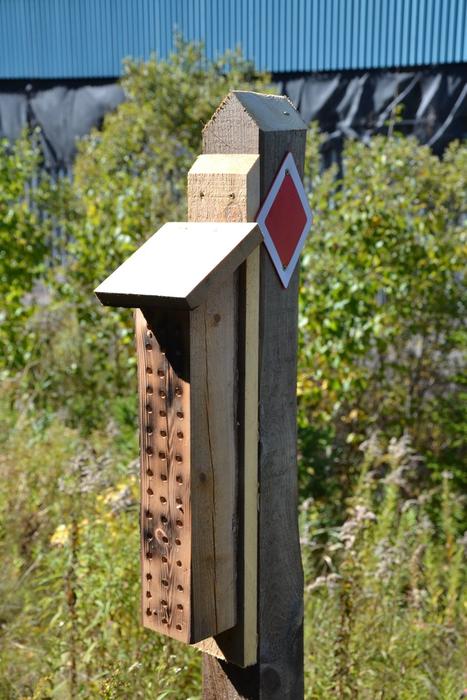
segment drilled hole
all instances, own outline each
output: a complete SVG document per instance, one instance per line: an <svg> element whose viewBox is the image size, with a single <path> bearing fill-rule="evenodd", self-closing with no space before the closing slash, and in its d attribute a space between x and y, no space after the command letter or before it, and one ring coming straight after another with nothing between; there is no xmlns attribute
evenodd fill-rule
<svg viewBox="0 0 467 700"><path fill-rule="evenodd" d="M161 437L165 438L167 436L167 432L165 430L161 430L160 433Z"/></svg>
<svg viewBox="0 0 467 700"><path fill-rule="evenodd" d="M162 369L158 369L158 375L161 379L162 378L165 376L164 370Z"/></svg>
<svg viewBox="0 0 467 700"><path fill-rule="evenodd" d="M176 520L176 525L179 527L183 527L183 522L180 520Z"/></svg>
<svg viewBox="0 0 467 700"><path fill-rule="evenodd" d="M177 438L181 440L182 440L184 436L182 431L178 431L177 434Z"/></svg>
<svg viewBox="0 0 467 700"><path fill-rule="evenodd" d="M152 346L151 343L147 342L145 345L146 350L150 351L152 350Z"/></svg>
<svg viewBox="0 0 467 700"><path fill-rule="evenodd" d="M147 519L152 520L153 516L151 511L147 510L146 513L146 515Z"/></svg>
<svg viewBox="0 0 467 700"><path fill-rule="evenodd" d="M153 387L149 385L148 385L146 389L147 393L147 394L151 395L153 392Z"/></svg>
<svg viewBox="0 0 467 700"><path fill-rule="evenodd" d="M161 559L161 560L163 563L167 563L168 560L166 556L162 556Z"/></svg>
<svg viewBox="0 0 467 700"><path fill-rule="evenodd" d="M168 624L168 620L165 618L163 618L161 622L164 624Z"/></svg>
<svg viewBox="0 0 467 700"><path fill-rule="evenodd" d="M153 426L151 425L147 425L146 427L146 431L148 435L151 435L153 432Z"/></svg>
<svg viewBox="0 0 467 700"><path fill-rule="evenodd" d="M146 367L146 371L148 374L152 374L153 372L153 371L152 367L148 366Z"/></svg>
<svg viewBox="0 0 467 700"><path fill-rule="evenodd" d="M152 338L153 336L153 334L151 330L147 330L147 336L148 338Z"/></svg>
<svg viewBox="0 0 467 700"><path fill-rule="evenodd" d="M152 477L153 475L153 471L151 469L147 469L146 472L148 476Z"/></svg>
<svg viewBox="0 0 467 700"><path fill-rule="evenodd" d="M160 390L159 392L159 396L163 399L166 399L166 392L164 390Z"/></svg>
<svg viewBox="0 0 467 700"><path fill-rule="evenodd" d="M146 452L148 455L152 455L153 453L153 448L151 446L147 446L146 448Z"/></svg>
<svg viewBox="0 0 467 700"><path fill-rule="evenodd" d="M151 592L150 591L146 591L146 596L147 598L151 598L152 596Z"/></svg>
<svg viewBox="0 0 467 700"><path fill-rule="evenodd" d="M175 539L175 543L177 546L181 546L181 540L178 538Z"/></svg>
<svg viewBox="0 0 467 700"><path fill-rule="evenodd" d="M147 489L147 494L151 496L152 494L153 496L153 490L150 488Z"/></svg>
<svg viewBox="0 0 467 700"><path fill-rule="evenodd" d="M166 453L162 451L160 451L158 456L161 460L165 460L166 458Z"/></svg>
<svg viewBox="0 0 467 700"><path fill-rule="evenodd" d="M165 474L161 474L161 480L163 481L167 481L167 475Z"/></svg>
<svg viewBox="0 0 467 700"><path fill-rule="evenodd" d="M162 579L161 582L162 586L167 587L168 587L169 583L168 585L168 580L164 579Z"/></svg>
<svg viewBox="0 0 467 700"><path fill-rule="evenodd" d="M176 502L178 505L182 505L182 499L180 498L176 498Z"/></svg>
<svg viewBox="0 0 467 700"><path fill-rule="evenodd" d="M151 573L147 573L146 576L146 580L152 580L152 575Z"/></svg>
<svg viewBox="0 0 467 700"><path fill-rule="evenodd" d="M148 413L152 413L152 408L151 404L146 404L146 410Z"/></svg>
<svg viewBox="0 0 467 700"><path fill-rule="evenodd" d="M161 601L161 605L163 606L167 606L167 604L168 604L166 600L162 599Z"/></svg>
<svg viewBox="0 0 467 700"><path fill-rule="evenodd" d="M183 483L183 479L181 475L177 475L176 477L176 481L178 484L182 484Z"/></svg>
<svg viewBox="0 0 467 700"><path fill-rule="evenodd" d="M183 610L183 605L179 603L178 605L177 603L177 609L179 610Z"/></svg>
<svg viewBox="0 0 467 700"><path fill-rule="evenodd" d="M164 543L168 543L168 537L165 535L162 536L162 540Z"/></svg>
<svg viewBox="0 0 467 700"><path fill-rule="evenodd" d="M163 496L160 497L160 501L162 504L166 504L167 503L167 499Z"/></svg>
<svg viewBox="0 0 467 700"><path fill-rule="evenodd" d="M182 390L180 386L176 386L175 390L175 394L177 397L181 397L182 395Z"/></svg>
<svg viewBox="0 0 467 700"><path fill-rule="evenodd" d="M179 584L177 586L177 590L180 592L184 591L183 590L183 586Z"/></svg>
<svg viewBox="0 0 467 700"><path fill-rule="evenodd" d="M147 552L146 556L147 556L148 559L152 559L152 552Z"/></svg>
<svg viewBox="0 0 467 700"><path fill-rule="evenodd" d="M182 411L178 411L176 414L179 419L182 420L184 416L183 412Z"/></svg>
<svg viewBox="0 0 467 700"><path fill-rule="evenodd" d="M160 410L159 413L160 417L166 417L166 411L162 410Z"/></svg>
<svg viewBox="0 0 467 700"><path fill-rule="evenodd" d="M176 563L177 566L180 567L182 566L182 562L179 560L177 560Z"/></svg>
<svg viewBox="0 0 467 700"><path fill-rule="evenodd" d="M179 624L177 624L176 627L177 630L181 630L182 628L183 627Z"/></svg>
<svg viewBox="0 0 467 700"><path fill-rule="evenodd" d="M163 515L161 517L161 522L164 524L166 524L168 521L167 517Z"/></svg>
<svg viewBox="0 0 467 700"><path fill-rule="evenodd" d="M184 460L182 460L182 456L180 455L176 455L175 460L176 458L176 462L180 463Z"/></svg>
<svg viewBox="0 0 467 700"><path fill-rule="evenodd" d="M147 616L151 616L152 612L151 608L149 606L146 610L146 612Z"/></svg>

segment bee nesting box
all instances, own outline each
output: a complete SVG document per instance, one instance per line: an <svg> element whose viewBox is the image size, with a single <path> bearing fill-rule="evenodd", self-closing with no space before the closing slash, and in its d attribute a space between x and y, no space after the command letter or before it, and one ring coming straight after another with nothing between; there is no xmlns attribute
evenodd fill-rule
<svg viewBox="0 0 467 700"><path fill-rule="evenodd" d="M260 243L260 233L255 223L171 223L164 226L97 288L96 294L103 303L115 306L135 307L140 420L142 618L145 626L185 642L194 643L233 627L236 622L236 524L238 442L237 405L238 288L236 281L238 268Z"/></svg>

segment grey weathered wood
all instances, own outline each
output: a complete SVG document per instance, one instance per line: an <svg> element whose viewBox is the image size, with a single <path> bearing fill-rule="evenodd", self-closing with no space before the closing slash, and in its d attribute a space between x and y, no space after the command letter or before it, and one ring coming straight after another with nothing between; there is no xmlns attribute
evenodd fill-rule
<svg viewBox="0 0 467 700"><path fill-rule="evenodd" d="M242 698L277 700L298 699L303 697L303 578L300 554L297 511L296 412L296 366L298 299L298 269L294 275L287 290L283 289L266 251L262 245L260 287L259 408L259 466L260 490L259 513L259 579L258 664L244 670L206 655L203 664L204 699L235 700ZM288 152L292 152L300 174L303 170L306 128L290 102L283 97L234 92L226 98L203 131L204 153L258 153L260 157L260 194L263 201L282 160Z"/></svg>
<svg viewBox="0 0 467 700"><path fill-rule="evenodd" d="M164 225L100 285L95 291L102 304L129 308L164 304L193 309L207 299L208 295L225 280L229 278L259 244L261 237L258 227L254 223L236 222L228 223L172 222Z"/></svg>

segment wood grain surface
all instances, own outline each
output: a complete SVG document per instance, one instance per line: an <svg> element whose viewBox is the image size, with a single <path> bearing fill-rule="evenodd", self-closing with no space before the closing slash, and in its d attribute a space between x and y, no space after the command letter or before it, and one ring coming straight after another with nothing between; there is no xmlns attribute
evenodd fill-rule
<svg viewBox="0 0 467 700"><path fill-rule="evenodd" d="M207 299L211 292L231 276L238 267L258 245L261 240L259 228L253 223L235 221L227 223L207 222L171 222L164 225L103 282L94 292L104 305L133 308L154 305L164 305L183 308L194 308Z"/></svg>
<svg viewBox="0 0 467 700"><path fill-rule="evenodd" d="M236 407L235 444L230 443L230 448L236 456L236 478L232 489L237 495L237 507L235 511L235 533L238 544L237 567L237 624L222 634L202 641L197 647L222 659L228 658L242 667L255 663L257 648L257 542L258 446L258 355L259 246L249 256L233 281L233 287L223 286L222 297L226 300L228 291L235 306L233 343L228 342L226 347L235 349L232 361L237 380L235 384ZM259 206L259 156L250 154L220 155L200 155L188 174L188 202L190 219L227 220L249 221L255 217ZM222 477L216 485L218 505L225 499L227 485ZM211 385L206 388L212 392L214 387L222 387L223 379L209 371ZM226 308L224 314L216 313L219 319L231 312ZM201 308L194 313L194 318L201 318ZM206 310L213 304L210 300Z"/></svg>
<svg viewBox="0 0 467 700"><path fill-rule="evenodd" d="M192 447L191 458L192 486L192 602L195 631L193 637L197 641L235 626L237 613L236 566L236 509L237 495L236 390L237 382L235 358L236 354L237 316L236 276L232 276L215 295L191 313L190 384L191 389Z"/></svg>
<svg viewBox="0 0 467 700"><path fill-rule="evenodd" d="M144 626L189 643L193 638L191 600L191 548L192 544L191 523L190 414L190 388L187 363L189 332L189 312L165 313L147 309L144 314L140 309L135 313L140 415L141 521L142 619Z"/></svg>
<svg viewBox="0 0 467 700"><path fill-rule="evenodd" d="M298 269L294 275L287 290L283 289L266 251L262 245L260 281L259 410L259 470L260 492L259 508L258 607L258 663L244 670L205 653L203 661L203 695L204 699L235 700L242 698L269 700L298 700L303 697L303 582L298 531L296 435L296 366L298 299ZM303 171L306 129L289 101L283 97L274 96L246 98L244 93L233 92L226 98L203 131L204 153L255 153L260 155L260 197L264 199L280 164L287 153L291 152L301 175Z"/></svg>

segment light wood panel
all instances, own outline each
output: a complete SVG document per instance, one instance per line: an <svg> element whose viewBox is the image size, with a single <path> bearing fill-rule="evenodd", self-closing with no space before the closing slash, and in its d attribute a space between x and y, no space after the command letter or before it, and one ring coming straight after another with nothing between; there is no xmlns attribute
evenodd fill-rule
<svg viewBox="0 0 467 700"><path fill-rule="evenodd" d="M237 317L236 276L232 276L209 300L190 313L190 373L192 433L191 471L192 493L192 606L195 618L195 640L199 640L233 627L237 618L236 560L237 510L237 459L236 392L237 386L236 365Z"/></svg>
<svg viewBox="0 0 467 700"><path fill-rule="evenodd" d="M235 283L235 293L238 300L237 320L236 365L238 380L236 388L237 402L237 437L238 453L236 481L239 489L235 531L238 544L237 569L237 589L238 593L237 624L231 630L202 641L197 646L207 653L222 659L227 658L242 667L256 662L257 642L257 504L258 482L257 468L258 448L258 322L259 284L259 246L246 259ZM188 174L189 217L213 220L237 219L242 222L254 217L259 207L259 157L249 154L219 155L200 155ZM224 496L225 483L221 479L217 486L219 500Z"/></svg>
<svg viewBox="0 0 467 700"><path fill-rule="evenodd" d="M104 305L133 308L154 305L165 305L173 307L194 308L204 301L222 282L230 277L238 267L257 246L261 240L259 228L253 223L203 223L172 222L166 224L134 253L94 291Z"/></svg>

